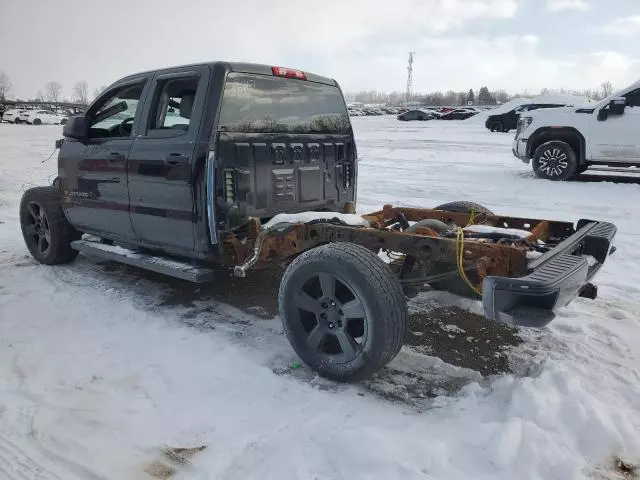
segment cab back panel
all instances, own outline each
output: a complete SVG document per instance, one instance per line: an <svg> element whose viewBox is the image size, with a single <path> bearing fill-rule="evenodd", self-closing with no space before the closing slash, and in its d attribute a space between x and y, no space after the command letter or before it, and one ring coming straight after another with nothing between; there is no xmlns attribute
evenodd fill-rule
<svg viewBox="0 0 640 480"><path fill-rule="evenodd" d="M297 135L240 133L224 132L219 134L217 149L218 178L227 179L232 176L233 191L229 197L227 180L218 184L218 198L229 204L230 199L237 203L244 216L270 217L278 213L311 210L330 210L341 211L345 202L354 201L356 169L354 141L352 135L325 135L303 134Z"/></svg>

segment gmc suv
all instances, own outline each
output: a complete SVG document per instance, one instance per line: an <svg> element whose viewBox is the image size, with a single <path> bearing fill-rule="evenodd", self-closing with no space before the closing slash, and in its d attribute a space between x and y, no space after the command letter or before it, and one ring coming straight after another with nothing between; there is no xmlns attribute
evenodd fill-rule
<svg viewBox="0 0 640 480"><path fill-rule="evenodd" d="M521 115L512 148L514 156L526 163L531 163L536 177L552 180L565 180L588 169L591 165L620 166L640 166L640 82L636 83L593 106L556 108L547 110L541 110Z"/></svg>

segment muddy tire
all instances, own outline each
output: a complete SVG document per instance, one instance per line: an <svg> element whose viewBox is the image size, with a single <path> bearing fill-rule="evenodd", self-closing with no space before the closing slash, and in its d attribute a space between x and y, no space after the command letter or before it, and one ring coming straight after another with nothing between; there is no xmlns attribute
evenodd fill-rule
<svg viewBox="0 0 640 480"><path fill-rule="evenodd" d="M20 205L20 221L23 237L31 255L40 263L51 265L66 263L72 261L79 253L71 248L70 242L79 239L81 235L68 222L64 215L59 200L61 194L52 187L36 187L28 190L23 194Z"/></svg>
<svg viewBox="0 0 640 480"><path fill-rule="evenodd" d="M434 208L437 210L443 210L456 212L469 213L473 210L478 213L489 215L496 215L490 210L485 206L469 201L455 201L440 205Z"/></svg>
<svg viewBox="0 0 640 480"><path fill-rule="evenodd" d="M407 329L408 315L406 300L401 285L387 264L369 250L361 246L348 243L334 243L315 248L303 253L290 264L283 277L279 293L279 308L285 332L292 346L302 361L319 374L330 379L343 382L357 381L368 378L394 358L402 347Z"/></svg>
<svg viewBox="0 0 640 480"><path fill-rule="evenodd" d="M576 153L568 143L561 141L555 140L544 143L537 148L534 153L532 163L534 174L539 178L556 181L561 181L566 180L574 175L578 168Z"/></svg>
<svg viewBox="0 0 640 480"><path fill-rule="evenodd" d="M451 229L450 226L445 223L435 219L426 219L417 222L405 230L405 232L410 233L415 233L418 229L423 228L428 228L433 230L439 234Z"/></svg>

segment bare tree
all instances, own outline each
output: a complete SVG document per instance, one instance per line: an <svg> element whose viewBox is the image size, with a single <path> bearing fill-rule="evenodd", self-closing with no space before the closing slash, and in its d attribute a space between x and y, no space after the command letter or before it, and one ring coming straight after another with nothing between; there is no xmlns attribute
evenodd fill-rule
<svg viewBox="0 0 640 480"><path fill-rule="evenodd" d="M93 94L93 99L97 98L106 88L104 85L94 89Z"/></svg>
<svg viewBox="0 0 640 480"><path fill-rule="evenodd" d="M42 90L38 90L36 97L36 100L41 102L44 101L45 98L43 92L42 94Z"/></svg>
<svg viewBox="0 0 640 480"><path fill-rule="evenodd" d="M88 105L88 85L86 81L80 81L75 84L73 91L73 100L77 103L84 105Z"/></svg>
<svg viewBox="0 0 640 480"><path fill-rule="evenodd" d="M0 100L5 100L10 91L12 86L8 76L3 72L0 72Z"/></svg>
<svg viewBox="0 0 640 480"><path fill-rule="evenodd" d="M56 81L49 81L45 87L46 92L47 100L54 102L58 102L60 98L61 90L62 92L62 87L60 83Z"/></svg>
<svg viewBox="0 0 640 480"><path fill-rule="evenodd" d="M607 81L603 83L602 82L601 87L603 98L609 97L613 92L613 87L611 83L612 82Z"/></svg>

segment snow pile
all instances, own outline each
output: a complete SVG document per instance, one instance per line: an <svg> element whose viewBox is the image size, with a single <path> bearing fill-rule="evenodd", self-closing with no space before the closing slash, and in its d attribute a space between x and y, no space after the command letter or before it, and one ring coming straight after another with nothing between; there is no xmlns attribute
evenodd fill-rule
<svg viewBox="0 0 640 480"><path fill-rule="evenodd" d="M339 213L335 212L315 212L311 211L294 214L278 214L263 225L263 229L269 229L276 225L283 223L308 223L317 220L329 220L336 219L348 225L363 227L370 227L369 222L360 215Z"/></svg>
<svg viewBox="0 0 640 480"><path fill-rule="evenodd" d="M468 232L483 233L500 233L500 234L517 236L523 238L528 238L531 234L531 232L524 230L517 229L496 227L488 225L476 224L478 225L471 225L464 228L464 230Z"/></svg>

